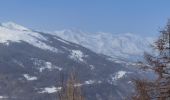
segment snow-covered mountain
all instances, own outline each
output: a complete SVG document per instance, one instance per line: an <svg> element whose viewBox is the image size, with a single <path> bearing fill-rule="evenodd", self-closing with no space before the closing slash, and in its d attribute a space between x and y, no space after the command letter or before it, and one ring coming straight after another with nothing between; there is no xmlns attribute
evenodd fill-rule
<svg viewBox="0 0 170 100"><path fill-rule="evenodd" d="M10 23L4 23L0 25L0 91L0 99L11 100L56 100L56 94L61 88L61 83L60 78L61 73L64 73L63 76L68 78L68 74L74 69L78 74L79 82L78 84L83 88L83 92L87 100L114 100L112 99L120 100L130 94L130 90L133 91L132 87L131 78L138 77L151 77L149 73L141 71L135 68L136 64L117 59L114 59L114 61L109 60L110 57L102 55L92 51L91 50L80 45L81 43L76 44L65 40L59 37L54 33L47 33L31 30L20 25L14 23L8 22ZM77 38L73 40L79 41L83 40L90 47L93 46L89 43L97 43L92 45L96 48L101 48L98 52L103 50L104 44L110 41L105 39L109 38L113 39L112 35L108 36L103 34L89 36L89 35L79 35L75 36L74 34L79 32L75 32L70 34L70 38ZM97 40L102 40L105 42L98 43ZM121 48L125 47L123 41ZM131 34L128 34L126 38L122 40L125 40ZM87 37L89 40L90 42L87 41ZM127 53L132 52L131 50ZM83 36L79 38L78 36ZM120 57L120 55L115 55Z"/></svg>
<svg viewBox="0 0 170 100"><path fill-rule="evenodd" d="M103 32L95 33L88 33L77 30L63 30L61 31L56 31L55 33L51 33L51 34L56 35L60 37L65 40L81 45L97 53L100 53L105 55L110 56L114 58L118 58L135 59L142 56L144 52L144 51L149 52L151 51L150 46L150 44L152 44L154 40L154 38L150 37L142 37L131 33L121 34L116 35L109 33L101 33ZM15 42L24 41L34 45L34 46L45 49L50 49L53 51L57 51L56 48L51 47L45 44L44 42L38 40L48 41L46 38L39 34L35 32L30 31L29 29L24 27L20 25L18 25L12 22L8 22L6 23L2 23L0 28L0 32L6 33L4 34L0 34L0 42L3 43L9 41ZM25 34L22 33L23 30Z"/></svg>
<svg viewBox="0 0 170 100"><path fill-rule="evenodd" d="M139 58L143 55L144 51L149 52L151 51L150 46L151 42L152 44L154 39L153 37L144 37L136 35L131 33L121 34L116 35L109 33L104 33L100 32L96 33L88 33L80 31L74 30L63 30L61 31L56 31L54 34L68 41L79 44L95 52L110 56L115 58L116 57L120 58L133 59Z"/></svg>
<svg viewBox="0 0 170 100"><path fill-rule="evenodd" d="M48 45L43 42L43 41L47 41L49 40L40 34L36 32L34 32L24 27L11 22L7 22L9 23L2 23L0 27L0 43L4 43L8 44L10 42L21 42L23 41L28 43L36 47L41 48L46 50L50 50L54 52L57 52L57 49Z"/></svg>

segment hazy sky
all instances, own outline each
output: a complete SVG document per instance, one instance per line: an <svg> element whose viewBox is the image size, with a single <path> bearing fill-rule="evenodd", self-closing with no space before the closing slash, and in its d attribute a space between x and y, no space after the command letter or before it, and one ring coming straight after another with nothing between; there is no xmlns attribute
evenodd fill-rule
<svg viewBox="0 0 170 100"><path fill-rule="evenodd" d="M129 32L138 34L151 35L156 34L166 23L168 18L170 18L170 0L0 0L0 22L12 21L19 24L26 26L30 28L41 30L51 31L63 29L71 29L69 28L79 29L88 32L96 32L103 31L101 32L120 33L125 33Z"/></svg>

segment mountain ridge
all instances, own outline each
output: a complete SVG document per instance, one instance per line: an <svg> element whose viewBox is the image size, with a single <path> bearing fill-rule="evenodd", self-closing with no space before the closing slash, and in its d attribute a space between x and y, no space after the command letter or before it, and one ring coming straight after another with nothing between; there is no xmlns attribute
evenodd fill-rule
<svg viewBox="0 0 170 100"><path fill-rule="evenodd" d="M113 35L115 34L99 32L94 34L92 33L88 33L80 31L73 32L75 31L69 30L63 30L61 31L57 31L54 33L53 34L58 36L68 41L79 44L95 52L103 54L115 58L115 57L119 57L127 59L138 58L140 59L142 56L144 52L151 52L150 45L151 44L153 43L155 38L153 37L142 37L131 33L119 34ZM76 32L80 32L80 34L76 33Z"/></svg>
<svg viewBox="0 0 170 100"><path fill-rule="evenodd" d="M140 59L145 51L147 52L151 52L150 45L151 44L153 43L155 38L153 37L144 37L134 34L130 33L120 34L115 34L100 32L96 33L92 33L84 32L80 30L70 30L66 29L66 30L57 31L53 32L48 32L49 34L57 36L67 41L78 44L87 48L97 53L102 54L115 58L133 59L132 58L136 59ZM38 47L46 47L43 49L49 49L54 50L55 48L50 47L47 45L42 42L44 41L49 41L40 34L35 31L29 29L21 25L16 24L12 22L8 22L6 23L2 23L0 27L1 34L0 35L0 42L7 42L8 40L14 42L25 41ZM10 31L13 30L13 32ZM41 40L43 41L38 41Z"/></svg>

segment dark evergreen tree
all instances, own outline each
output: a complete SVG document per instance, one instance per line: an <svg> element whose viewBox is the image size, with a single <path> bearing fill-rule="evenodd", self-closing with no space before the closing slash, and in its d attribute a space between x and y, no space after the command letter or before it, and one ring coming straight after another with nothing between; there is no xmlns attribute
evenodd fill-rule
<svg viewBox="0 0 170 100"><path fill-rule="evenodd" d="M152 54L146 53L144 55L146 62L140 62L143 68L144 69L148 69L153 71L156 73L157 77L154 81L150 82L142 80L138 80L134 82L136 87L137 94L131 98L134 98L134 100L170 100L170 21L169 21L166 27L161 31L160 30L160 35L156 41L152 46L153 48L156 52L156 54ZM142 98L145 97L147 98Z"/></svg>

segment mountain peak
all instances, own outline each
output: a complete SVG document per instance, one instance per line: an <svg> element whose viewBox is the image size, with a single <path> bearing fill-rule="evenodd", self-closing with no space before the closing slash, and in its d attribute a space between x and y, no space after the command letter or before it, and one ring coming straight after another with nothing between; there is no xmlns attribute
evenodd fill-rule
<svg viewBox="0 0 170 100"><path fill-rule="evenodd" d="M24 31L28 31L29 29L23 26L17 24L13 22L7 22L5 23L1 23L1 26L9 29L16 30Z"/></svg>
<svg viewBox="0 0 170 100"><path fill-rule="evenodd" d="M48 50L52 51L57 52L57 49L45 43L48 41L45 36L44 37L41 33L32 31L20 25L16 24L12 22L6 22L8 23L4 23L0 24L0 44L4 43L8 45L11 41L12 42L16 43L25 42L29 44L35 46L33 47L37 47L41 49Z"/></svg>

